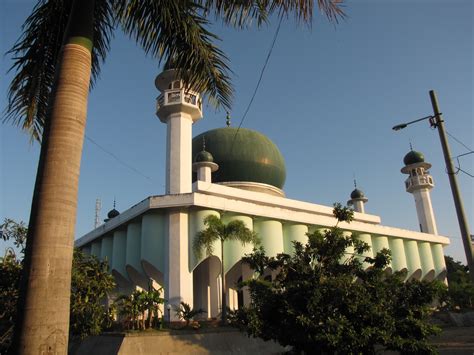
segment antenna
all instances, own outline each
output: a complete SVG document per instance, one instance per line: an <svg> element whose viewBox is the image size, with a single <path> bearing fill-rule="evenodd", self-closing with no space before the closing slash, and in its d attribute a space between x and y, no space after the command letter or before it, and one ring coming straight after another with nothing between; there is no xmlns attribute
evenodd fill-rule
<svg viewBox="0 0 474 355"><path fill-rule="evenodd" d="M97 198L96 201L95 211L95 215L94 228L97 228L100 224L100 218L101 202L100 198Z"/></svg>

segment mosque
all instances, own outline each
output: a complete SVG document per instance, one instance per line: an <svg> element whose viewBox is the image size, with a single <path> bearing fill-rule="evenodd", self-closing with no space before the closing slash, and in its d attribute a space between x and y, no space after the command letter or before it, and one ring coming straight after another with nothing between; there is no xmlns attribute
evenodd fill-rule
<svg viewBox="0 0 474 355"><path fill-rule="evenodd" d="M166 194L149 197L121 213L113 208L104 223L76 241L76 246L87 252L108 261L120 292L129 292L137 287L146 288L150 279L164 289L164 297L170 305L177 305L183 301L206 312L208 318L217 317L220 312L221 298L221 252L220 241L215 244L215 255L197 258L192 250L193 241L198 231L204 229L203 219L210 214L219 216L225 221L242 220L249 229L257 232L268 255L275 256L279 253L292 253L292 241L306 242L308 232L333 227L336 223L331 207L286 198L283 189L286 175L284 159L277 146L263 134L249 129L226 127L210 130L192 138L192 125L202 118L202 101L199 93L186 88L173 70L167 70L156 76L155 85L161 93L157 100L157 116L167 127L166 154ZM412 150L405 157L401 172L408 175L405 183L406 191L413 194L420 227L419 232L380 225L381 217L365 213L364 205L368 200L362 191L356 188L351 194L348 204L355 209L354 222L338 224L347 233L352 233L372 247L366 256L372 256L383 248L391 249L392 259L387 271L406 270L408 279L445 280L446 272L443 249L449 242L449 238L438 235L429 193L434 184L428 170L431 166L420 153ZM227 305L233 310L249 303L249 293L237 291L236 282L252 277L253 271L240 261L243 255L252 251L252 246L229 240L224 247L224 272L227 288Z"/></svg>

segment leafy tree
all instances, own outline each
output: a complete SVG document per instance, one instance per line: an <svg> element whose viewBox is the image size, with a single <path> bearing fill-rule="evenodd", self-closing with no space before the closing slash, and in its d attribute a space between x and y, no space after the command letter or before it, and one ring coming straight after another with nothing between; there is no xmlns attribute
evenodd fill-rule
<svg viewBox="0 0 474 355"><path fill-rule="evenodd" d="M123 317L123 321L126 329L146 329L158 324L158 320L160 315L159 305L164 303L164 299L161 297L162 287L158 291L152 287L148 291L144 290L135 290L129 295L122 295L117 298L115 304L118 308L119 314Z"/></svg>
<svg viewBox="0 0 474 355"><path fill-rule="evenodd" d="M107 261L100 261L93 256L87 255L75 248L72 271L70 313L70 331L73 336L83 338L89 335L99 334L102 330L110 325L112 315L105 302L109 293L114 289L115 285L113 278L107 271ZM13 327L17 320L17 306L21 273L23 266L23 252L26 240L27 230L23 222L17 222L11 219L5 219L0 228L3 241L12 241L19 252L18 256L13 249L7 249L4 257L0 257L0 335L0 353L6 353L11 346Z"/></svg>
<svg viewBox="0 0 474 355"><path fill-rule="evenodd" d="M197 309L191 308L191 306L185 302L181 302L179 306L175 306L174 309L178 318L182 320L186 321L186 325L187 327L192 319L196 316L204 312L201 308Z"/></svg>
<svg viewBox="0 0 474 355"><path fill-rule="evenodd" d="M214 215L209 215L204 219L205 229L197 233L193 243L194 252L197 258L200 258L202 254L202 249L204 248L207 256L213 255L214 251L214 244L216 241L220 241L221 249L221 265L222 287L222 308L221 317L223 324L226 320L226 315L227 311L226 302L226 285L224 267L224 245L226 241L235 240L240 242L244 245L250 243L255 245L259 243L259 240L256 234L245 226L244 222L237 220L232 221L226 224L218 217Z"/></svg>
<svg viewBox="0 0 474 355"><path fill-rule="evenodd" d="M268 267L279 271L274 281L266 281L261 276L243 283L250 287L251 305L234 315L234 323L247 331L249 335L274 340L285 346L290 345L296 353L315 354L346 353L373 354L376 344L390 350L398 350L404 353L432 353L435 349L427 342L428 337L436 333L437 328L429 323L430 305L440 290L440 284L436 282L429 283L417 281L403 282L406 275L399 273L388 275L383 271L390 259L389 250L383 250L374 257L361 260L360 255L370 247L353 236L345 236L337 226L329 230L308 234L308 244L294 243L295 252L293 256L280 254L275 258L267 258L261 249L243 259L260 274ZM352 211L336 203L333 213L339 221L349 222L352 218ZM353 255L346 255L346 249L352 245L355 251ZM361 262L367 262L372 266L364 271Z"/></svg>
<svg viewBox="0 0 474 355"><path fill-rule="evenodd" d="M145 52L177 69L180 76L196 90L205 92L210 100L225 107L231 105L232 89L230 83L228 61L224 53L213 43L219 39L206 28L209 24L208 17L214 15L222 19L227 24L244 27L255 19L262 25L272 12L284 17L291 13L304 22L312 20L313 0L263 1L181 0L177 1L111 0L40 0L25 22L21 36L9 52L14 58L12 69L17 72L9 88L6 118L29 132L33 139L41 139L42 143L33 197L23 277L20 286L19 309L14 341L15 348L31 352L44 348L63 353L67 351L69 308L63 300L70 298L70 289L63 286L70 282L80 163L84 136L90 79L98 76L101 62L105 59L115 28L119 26L143 48ZM333 20L342 14L338 1L318 0L319 7ZM47 300L43 296L48 291L51 296ZM55 254L53 259L49 254L51 249ZM55 273L47 272L46 265Z"/></svg>
<svg viewBox="0 0 474 355"><path fill-rule="evenodd" d="M447 271L448 287L446 296L444 300L448 309L456 310L465 309L474 309L474 286L470 280L468 267L464 265L460 262L455 260L449 256L445 256Z"/></svg>
<svg viewBox="0 0 474 355"><path fill-rule="evenodd" d="M82 338L91 335L97 335L101 333L103 329L110 327L113 319L111 310L106 303L110 294L115 287L115 282L113 277L108 271L108 265L107 261L101 261L94 256L87 255L78 249L74 249L74 254L72 270L70 318L70 330L73 335Z"/></svg>

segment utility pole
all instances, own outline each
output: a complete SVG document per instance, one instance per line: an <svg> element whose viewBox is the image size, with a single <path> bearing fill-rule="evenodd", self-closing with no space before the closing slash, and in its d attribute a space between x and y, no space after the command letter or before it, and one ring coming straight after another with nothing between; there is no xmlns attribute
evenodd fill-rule
<svg viewBox="0 0 474 355"><path fill-rule="evenodd" d="M442 117L442 115L439 110L437 98L434 91L430 89L430 97L433 109L436 127L438 128L439 135L443 151L448 176L453 197L462 238L469 271L470 279L474 284L474 263L473 259L474 253L474 249L471 241L468 223L464 209L462 200L457 181L456 172L455 172L453 163L451 159L451 154Z"/></svg>

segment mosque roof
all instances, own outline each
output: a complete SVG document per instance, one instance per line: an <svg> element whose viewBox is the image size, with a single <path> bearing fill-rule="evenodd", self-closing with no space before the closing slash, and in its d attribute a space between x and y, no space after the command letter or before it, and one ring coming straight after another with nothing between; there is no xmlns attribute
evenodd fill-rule
<svg viewBox="0 0 474 355"><path fill-rule="evenodd" d="M213 173L213 182L253 182L271 185L280 189L283 187L286 177L286 169L284 159L278 148L269 138L262 134L253 130L242 128L238 129L233 127L225 127L207 131L193 138L192 146L194 155L201 151L203 138L205 137L206 151L211 152L214 162L219 165L219 170Z"/></svg>

